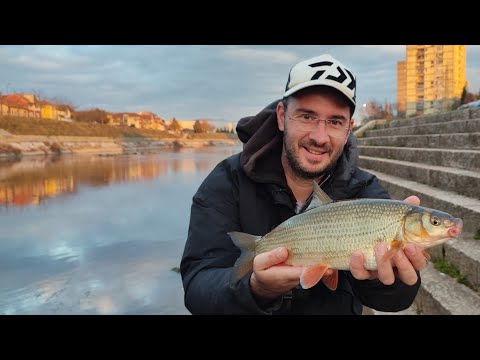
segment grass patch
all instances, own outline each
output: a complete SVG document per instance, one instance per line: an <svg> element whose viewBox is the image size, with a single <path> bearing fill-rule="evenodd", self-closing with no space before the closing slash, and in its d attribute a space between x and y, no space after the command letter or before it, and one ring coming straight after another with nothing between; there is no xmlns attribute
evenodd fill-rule
<svg viewBox="0 0 480 360"><path fill-rule="evenodd" d="M434 267L439 271L457 280L457 282L466 286L475 291L477 290L473 287L473 286L463 274L454 265L443 259L438 259L440 260L433 260Z"/></svg>
<svg viewBox="0 0 480 360"><path fill-rule="evenodd" d="M133 138L137 138L141 137L146 138L180 138L182 135L173 135L165 131L146 129L140 129L124 126L112 126L101 124L91 123L71 122L34 118L29 118L10 116L0 116L0 128L5 130L15 135L30 135L53 136L72 136L124 138L126 137Z"/></svg>
<svg viewBox="0 0 480 360"><path fill-rule="evenodd" d="M479 228L473 238L476 240L480 240L480 230Z"/></svg>
<svg viewBox="0 0 480 360"><path fill-rule="evenodd" d="M237 138L237 134L217 133L195 133L187 135L188 140L189 139L220 139L218 140L225 139L233 139Z"/></svg>

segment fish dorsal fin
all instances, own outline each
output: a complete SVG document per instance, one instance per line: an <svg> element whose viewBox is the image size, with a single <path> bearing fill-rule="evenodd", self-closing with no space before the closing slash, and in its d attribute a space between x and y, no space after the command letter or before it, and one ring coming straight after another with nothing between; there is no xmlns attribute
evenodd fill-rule
<svg viewBox="0 0 480 360"><path fill-rule="evenodd" d="M313 181L313 190L314 198L317 197L319 201L323 204L327 204L333 202L333 201L320 187L317 183L318 182Z"/></svg>
<svg viewBox="0 0 480 360"><path fill-rule="evenodd" d="M305 211L308 211L318 207L322 205L327 204L333 202L333 201L320 187L316 181L313 181L313 190L312 199L309 205L306 209Z"/></svg>

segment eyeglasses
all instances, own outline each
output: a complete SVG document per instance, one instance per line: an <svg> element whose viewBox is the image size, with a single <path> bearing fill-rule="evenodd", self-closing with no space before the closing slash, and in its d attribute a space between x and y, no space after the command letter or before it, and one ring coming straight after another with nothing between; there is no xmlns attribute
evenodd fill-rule
<svg viewBox="0 0 480 360"><path fill-rule="evenodd" d="M313 115L309 114L297 114L295 115L288 115L288 118L295 122L297 130L302 131L309 132L314 130L318 125L320 121L325 122L326 132L329 136L336 138L344 138L351 129L345 125L346 120L338 119L329 119L323 120Z"/></svg>

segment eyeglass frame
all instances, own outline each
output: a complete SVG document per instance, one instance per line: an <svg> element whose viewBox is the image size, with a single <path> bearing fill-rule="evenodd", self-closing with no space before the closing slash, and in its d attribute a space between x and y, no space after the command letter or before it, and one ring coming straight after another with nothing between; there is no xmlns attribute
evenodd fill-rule
<svg viewBox="0 0 480 360"><path fill-rule="evenodd" d="M306 132L310 132L314 130L322 120L325 123L326 129L328 129L327 122L333 120L341 121L341 119L332 118L323 120L314 115L307 113L302 113L304 114L299 114L296 116L305 116L305 115L309 116L313 118L312 125L314 122L315 126L310 130L300 130L298 131ZM297 122L301 123L301 120L293 118L292 115L288 114L285 110L284 116L295 122ZM350 125L345 127L341 127L346 130L345 134L345 138L351 131ZM343 138L343 134L341 137L337 137L333 136L333 137L338 138ZM332 136L330 133L329 135L327 130L327 134L330 136Z"/></svg>

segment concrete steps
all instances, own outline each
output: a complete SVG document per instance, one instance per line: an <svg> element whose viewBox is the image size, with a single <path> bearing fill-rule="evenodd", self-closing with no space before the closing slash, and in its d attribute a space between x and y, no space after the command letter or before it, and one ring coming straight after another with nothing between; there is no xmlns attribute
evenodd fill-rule
<svg viewBox="0 0 480 360"><path fill-rule="evenodd" d="M464 150L458 149L437 149L385 146L359 146L359 150L362 155L372 157L420 163L429 165L449 167L468 170L480 171L480 150L474 150L468 149Z"/></svg>
<svg viewBox="0 0 480 360"><path fill-rule="evenodd" d="M480 294L459 283L454 279L434 269L433 264L430 263L421 273L422 285L415 300L415 306L419 313L428 315L432 314L447 315L480 315Z"/></svg>
<svg viewBox="0 0 480 360"><path fill-rule="evenodd" d="M407 135L423 135L434 134L469 133L480 132L480 119L470 119L464 120L415 125L398 127L399 128L389 128L369 130L365 132L366 137L402 136Z"/></svg>
<svg viewBox="0 0 480 360"><path fill-rule="evenodd" d="M412 306L404 310L397 312L384 312L369 308L369 307L364 306L363 312L362 315L420 315L420 311L417 308L415 304L412 305Z"/></svg>
<svg viewBox="0 0 480 360"><path fill-rule="evenodd" d="M374 174L394 199L404 199L411 195L417 195L421 200L421 205L447 212L463 219L465 229L459 239L454 239L428 250L434 260L445 260L449 266L458 269L462 277L462 283L451 277L436 270L432 263L421 273L422 284L414 304L408 309L396 314L476 314L480 315L480 240L475 240L475 234L480 234L480 109L466 109L464 110L388 121L363 128L358 134L359 162L360 167ZM364 313L377 315L388 314L365 308Z"/></svg>
<svg viewBox="0 0 480 360"><path fill-rule="evenodd" d="M399 128L405 126L412 126L435 123L447 122L459 120L480 119L480 109L476 108L474 109L467 109L437 114L425 115L412 118L404 119L399 119L386 122L385 124L376 126L376 128L380 129L387 128Z"/></svg>
<svg viewBox="0 0 480 360"><path fill-rule="evenodd" d="M380 171L386 174L394 175L403 179L409 179L413 181L425 184L429 184L434 187L457 193L462 195L480 199L480 193L479 189L480 179L480 171L475 171L439 166L430 165L397 160L392 160L366 156L359 156L359 162L360 166L371 170Z"/></svg>
<svg viewBox="0 0 480 360"><path fill-rule="evenodd" d="M459 133L441 134L419 135L389 136L368 137L357 139L360 146L387 146L404 147L425 148L448 149L463 149L480 150L480 132L473 133Z"/></svg>
<svg viewBox="0 0 480 360"><path fill-rule="evenodd" d="M441 253L435 256L437 258L443 259L454 265L466 278L477 293L480 289L480 240L475 240L472 235L465 235L457 239L451 240L442 245Z"/></svg>

